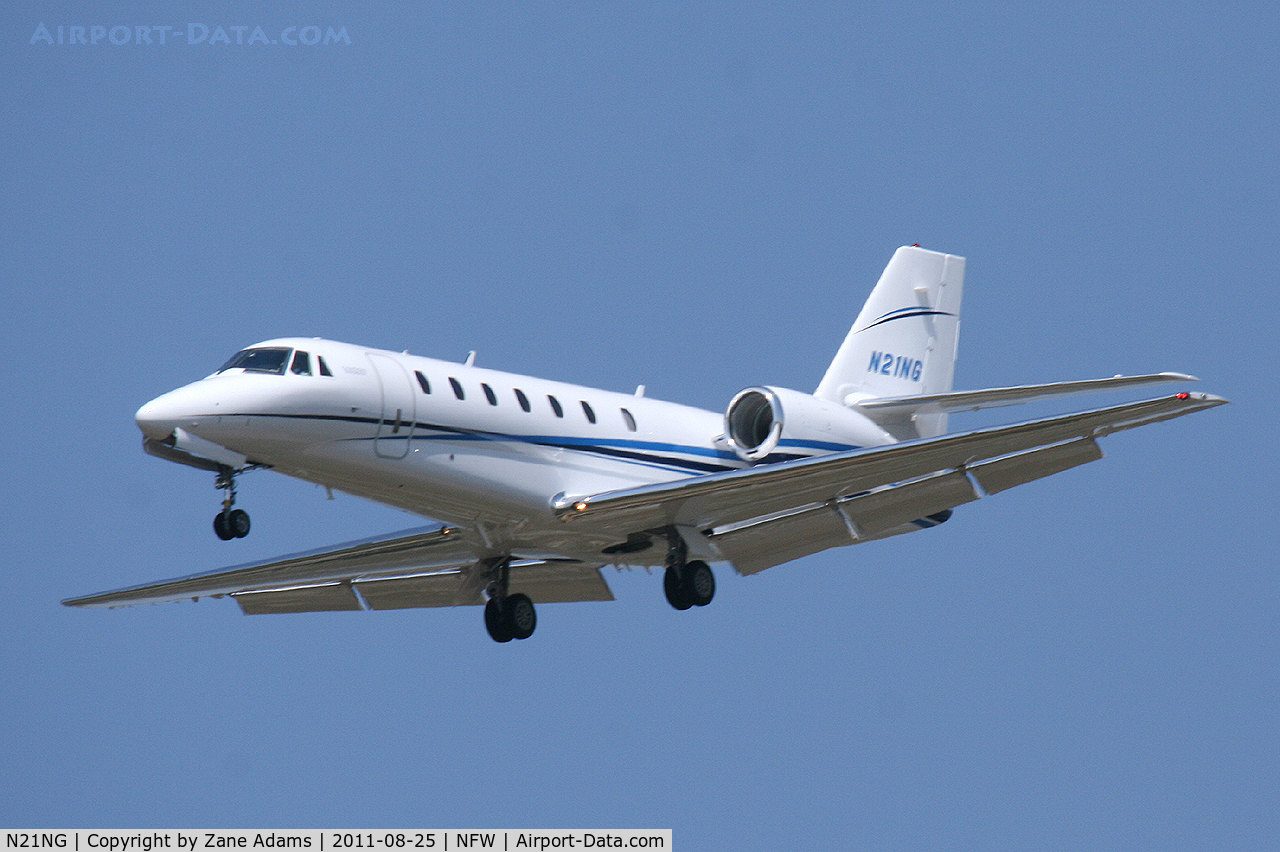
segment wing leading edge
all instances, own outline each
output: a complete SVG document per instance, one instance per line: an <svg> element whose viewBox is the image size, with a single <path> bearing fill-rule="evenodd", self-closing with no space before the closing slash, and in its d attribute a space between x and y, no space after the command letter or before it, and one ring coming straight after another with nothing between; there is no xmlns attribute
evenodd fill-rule
<svg viewBox="0 0 1280 852"><path fill-rule="evenodd" d="M928 518L956 506L1102 457L1096 438L1225 404L1226 400L1211 394L1180 394L1014 424L641 487L587 496L558 498L553 507L564 522L625 530L657 529L670 526L696 527L715 543L740 573L752 573L814 552L905 531L913 524L927 526L940 521Z"/></svg>
<svg viewBox="0 0 1280 852"><path fill-rule="evenodd" d="M69 607L115 607L229 596L236 600L245 614L410 608L484 604L482 580L490 563L456 527L425 527L388 536L346 543L333 547L62 601ZM597 566L570 560L530 559L511 562L511 591L527 593L534 600L543 603L614 599Z"/></svg>

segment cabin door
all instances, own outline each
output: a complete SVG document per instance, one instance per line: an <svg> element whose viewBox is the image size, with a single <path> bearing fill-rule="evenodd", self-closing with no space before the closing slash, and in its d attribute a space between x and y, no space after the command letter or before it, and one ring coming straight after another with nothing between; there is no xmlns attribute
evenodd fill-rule
<svg viewBox="0 0 1280 852"><path fill-rule="evenodd" d="M374 444L376 454L382 458L402 459L408 454L416 419L416 399L412 382L405 368L394 358L384 355L367 353L381 386L382 412Z"/></svg>

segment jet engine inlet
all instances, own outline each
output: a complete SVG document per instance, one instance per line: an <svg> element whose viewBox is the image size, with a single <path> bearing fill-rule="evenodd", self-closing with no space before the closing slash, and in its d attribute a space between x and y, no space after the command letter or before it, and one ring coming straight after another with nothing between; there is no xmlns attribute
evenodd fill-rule
<svg viewBox="0 0 1280 852"><path fill-rule="evenodd" d="M768 388L750 388L739 392L731 401L725 414L725 433L727 441L738 456L746 461L757 461L769 455L777 446L783 427L783 417L776 395Z"/></svg>

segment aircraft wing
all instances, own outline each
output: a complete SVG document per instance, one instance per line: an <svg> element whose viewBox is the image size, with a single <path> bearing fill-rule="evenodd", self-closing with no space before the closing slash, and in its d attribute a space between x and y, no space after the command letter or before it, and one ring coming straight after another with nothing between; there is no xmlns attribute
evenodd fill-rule
<svg viewBox="0 0 1280 852"><path fill-rule="evenodd" d="M567 525L587 524L623 534L672 526L699 529L741 573L750 573L821 550L905 531L904 525L931 526L941 521L927 517L980 498L975 483L988 495L1102 457L1094 440L1105 435L1215 407L1227 401L1211 394L1181 394L1026 422L858 450L586 496L559 498L553 508Z"/></svg>
<svg viewBox="0 0 1280 852"><path fill-rule="evenodd" d="M236 600L245 614L429 607L484 604L483 590L488 561L458 528L436 526L420 528L388 536L346 543L334 547L62 601L65 605L79 607L115 607L229 596ZM569 560L518 559L510 565L510 591L526 593L538 603L614 599L596 565Z"/></svg>

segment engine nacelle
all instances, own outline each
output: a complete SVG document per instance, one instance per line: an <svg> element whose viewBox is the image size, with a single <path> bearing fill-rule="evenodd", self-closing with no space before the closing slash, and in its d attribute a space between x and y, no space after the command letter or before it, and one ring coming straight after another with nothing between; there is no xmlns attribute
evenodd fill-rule
<svg viewBox="0 0 1280 852"><path fill-rule="evenodd" d="M753 387L739 392L730 402L725 415L725 439L743 461L757 462L777 452L792 456L809 456L861 447L878 446L895 442L893 438L868 418L837 403L794 390L774 387Z"/></svg>

